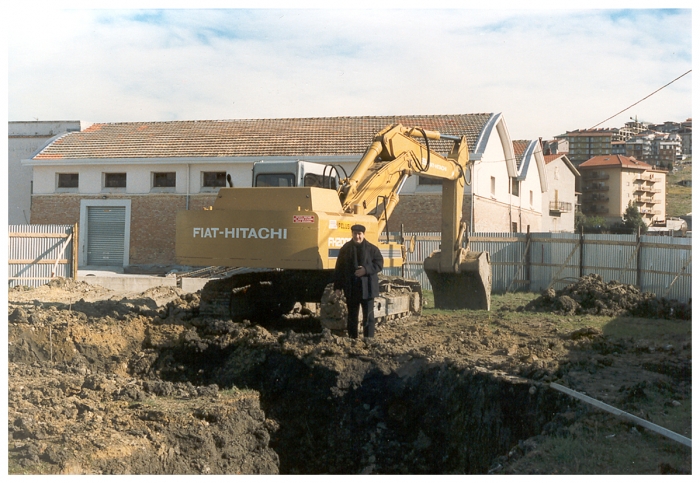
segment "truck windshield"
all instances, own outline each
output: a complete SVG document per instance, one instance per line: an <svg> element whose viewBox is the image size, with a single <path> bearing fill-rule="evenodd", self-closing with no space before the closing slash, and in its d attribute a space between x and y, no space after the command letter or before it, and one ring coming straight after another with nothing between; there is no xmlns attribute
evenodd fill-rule
<svg viewBox="0 0 700 483"><path fill-rule="evenodd" d="M265 173L256 175L255 182L255 186L260 187L291 187L295 186L295 175L290 173Z"/></svg>

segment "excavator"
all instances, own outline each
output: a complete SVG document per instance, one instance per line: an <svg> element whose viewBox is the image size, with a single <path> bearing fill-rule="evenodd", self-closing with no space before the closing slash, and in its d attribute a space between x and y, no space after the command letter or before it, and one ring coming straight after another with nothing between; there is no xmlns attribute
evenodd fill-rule
<svg viewBox="0 0 700 483"><path fill-rule="evenodd" d="M344 243L351 239L351 226L359 223L366 227L366 239L379 247L384 258L384 267L401 267L406 261L405 243L380 239L399 200L399 192L409 176L415 175L442 180L441 247L424 260L424 269L432 286L436 308L490 310L491 270L489 252L472 252L465 237L466 224L461 221L463 196L469 165L469 151L465 137L396 124L386 127L375 135L370 145L350 175L342 167L308 162L259 162L254 164L252 188L221 187L211 208L178 212L176 223L176 259L184 265L236 267L228 277L209 281L201 291L200 314L237 320L261 321L288 313L298 304L327 302L338 252ZM375 301L375 316L380 320L421 313L422 295L419 282L398 277L382 277L379 297ZM430 140L452 140L451 152L445 157L430 148ZM323 325L336 329L342 328L344 323L336 321Z"/></svg>

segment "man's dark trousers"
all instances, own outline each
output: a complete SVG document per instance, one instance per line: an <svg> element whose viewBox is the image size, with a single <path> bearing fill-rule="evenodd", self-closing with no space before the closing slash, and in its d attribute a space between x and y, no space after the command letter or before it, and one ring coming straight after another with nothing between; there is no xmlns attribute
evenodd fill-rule
<svg viewBox="0 0 700 483"><path fill-rule="evenodd" d="M363 316L363 333L364 337L374 337L375 333L374 302L374 298L362 299L361 295L362 291L360 285L359 289L352 290L351 296L347 299L348 314L347 323L348 335L352 338L358 338L358 318L360 306L362 308ZM355 282L359 282L358 278Z"/></svg>

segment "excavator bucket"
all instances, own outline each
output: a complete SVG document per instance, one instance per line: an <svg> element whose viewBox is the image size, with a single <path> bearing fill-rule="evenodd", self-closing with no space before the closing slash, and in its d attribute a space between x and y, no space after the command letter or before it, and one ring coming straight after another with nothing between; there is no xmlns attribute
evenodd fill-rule
<svg viewBox="0 0 700 483"><path fill-rule="evenodd" d="M435 308L443 309L461 309L490 310L491 282L491 270L489 252L473 252L466 249L461 249L457 261L451 271L440 270L440 251L436 251L424 261L424 269L432 286L434 297Z"/></svg>

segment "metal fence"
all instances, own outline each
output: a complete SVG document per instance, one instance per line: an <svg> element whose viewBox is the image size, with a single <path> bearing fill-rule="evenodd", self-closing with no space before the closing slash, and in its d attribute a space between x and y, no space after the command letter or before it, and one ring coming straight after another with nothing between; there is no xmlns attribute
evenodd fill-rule
<svg viewBox="0 0 700 483"><path fill-rule="evenodd" d="M77 225L9 225L8 256L8 269L9 287L20 285L35 287L45 284L54 277L77 278Z"/></svg>
<svg viewBox="0 0 700 483"><path fill-rule="evenodd" d="M560 289L584 275L595 273L601 276L606 283L614 280L639 287L642 291L653 292L659 296L686 302L691 298L692 239L654 236L579 234L561 233L469 233L471 251L489 251L492 268L492 293L502 293L520 291L538 292L548 288ZM439 249L440 233L405 233L405 240L416 237L415 251L408 254L404 276L419 280L424 289L432 289L422 267L423 260L435 250ZM389 269L391 275L400 275L402 269Z"/></svg>

